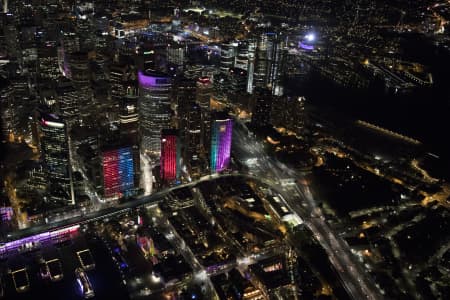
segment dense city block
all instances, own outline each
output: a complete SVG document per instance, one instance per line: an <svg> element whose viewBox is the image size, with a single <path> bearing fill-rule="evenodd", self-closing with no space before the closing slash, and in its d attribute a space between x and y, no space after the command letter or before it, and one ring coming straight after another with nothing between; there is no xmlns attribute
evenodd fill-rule
<svg viewBox="0 0 450 300"><path fill-rule="evenodd" d="M447 141L450 109L450 5L449 1L363 0L228 0L0 0L0 299L164 299L171 300L354 299L450 299L450 147Z"/></svg>

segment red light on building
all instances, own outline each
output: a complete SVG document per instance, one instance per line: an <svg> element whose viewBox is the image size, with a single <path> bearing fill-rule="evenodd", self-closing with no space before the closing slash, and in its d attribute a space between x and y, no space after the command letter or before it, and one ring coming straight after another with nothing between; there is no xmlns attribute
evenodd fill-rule
<svg viewBox="0 0 450 300"><path fill-rule="evenodd" d="M211 83L210 78L208 77L200 77L198 80L199 83L203 84L207 84Z"/></svg>
<svg viewBox="0 0 450 300"><path fill-rule="evenodd" d="M104 188L104 194L106 197L113 196L120 192L120 185L119 166L118 155L117 150L110 150L112 151L107 151L103 153L103 166Z"/></svg>
<svg viewBox="0 0 450 300"><path fill-rule="evenodd" d="M179 155L178 134L176 130L163 130L161 134L161 158L160 162L161 166L161 179L164 181L174 181L178 180L179 176Z"/></svg>

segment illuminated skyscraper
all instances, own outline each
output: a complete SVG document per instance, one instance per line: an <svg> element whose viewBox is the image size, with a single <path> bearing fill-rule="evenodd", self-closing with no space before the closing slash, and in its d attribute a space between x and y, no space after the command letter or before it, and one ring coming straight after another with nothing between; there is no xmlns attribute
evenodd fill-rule
<svg viewBox="0 0 450 300"><path fill-rule="evenodd" d="M113 120L117 119L117 108L125 95L129 95L130 93L135 94L136 82L136 70L127 63L113 63L109 68L109 80L111 96L112 116L111 113L109 119Z"/></svg>
<svg viewBox="0 0 450 300"><path fill-rule="evenodd" d="M37 114L39 129L39 143L42 154L42 158L46 175L48 181L50 198L52 202L68 205L75 205L72 177L71 162L69 150L69 142L66 125L62 118L54 114L50 114L39 110Z"/></svg>
<svg viewBox="0 0 450 300"><path fill-rule="evenodd" d="M275 33L264 33L259 36L257 44L253 77L253 87L260 87L264 88L268 87L272 90L272 94L279 96L283 95L283 89L281 85L281 76L287 52L286 43L283 36Z"/></svg>
<svg viewBox="0 0 450 300"><path fill-rule="evenodd" d="M237 54L237 48L238 44L236 43L225 43L221 45L220 70L224 73L227 73L229 69L234 67L235 59L235 58Z"/></svg>
<svg viewBox="0 0 450 300"><path fill-rule="evenodd" d="M2 134L2 139L6 140L13 141L16 135L18 135L19 120L19 116L16 111L16 107L14 99L14 91L10 83L6 78L0 77L0 119Z"/></svg>
<svg viewBox="0 0 450 300"><path fill-rule="evenodd" d="M212 90L213 86L211 81L209 77L201 77L197 80L196 99L197 102L203 110L209 111L210 109L210 99L212 94Z"/></svg>
<svg viewBox="0 0 450 300"><path fill-rule="evenodd" d="M76 31L79 38L80 51L86 51L93 50L95 46L95 37L94 14L95 12L94 7L94 3L92 2L83 1L83 2L77 4L75 8L76 22Z"/></svg>
<svg viewBox="0 0 450 300"><path fill-rule="evenodd" d="M201 110L200 106L196 103L191 103L187 117L187 121L186 144L186 149L188 153L187 159L189 160L193 159L197 159L202 146L201 135L202 121Z"/></svg>
<svg viewBox="0 0 450 300"><path fill-rule="evenodd" d="M139 71L138 76L140 89L139 110L140 129L141 151L148 152L154 154L159 154L161 149L160 137L161 135L161 130L170 128L171 118L171 103L170 99L171 85L171 81L167 74L155 72L143 72Z"/></svg>
<svg viewBox="0 0 450 300"><path fill-rule="evenodd" d="M269 63L268 56L269 58L268 49L268 37L266 34L262 34L259 38L257 43L257 47L255 53L255 59L253 77L253 87L266 87L267 83L268 67Z"/></svg>
<svg viewBox="0 0 450 300"><path fill-rule="evenodd" d="M173 182L179 180L180 174L180 148L179 143L178 134L177 130L169 129L164 129L161 133L161 152L160 163L161 177L162 181L166 182Z"/></svg>
<svg viewBox="0 0 450 300"><path fill-rule="evenodd" d="M138 103L138 97L135 89L130 89L125 97L122 98L119 104L119 120L120 140L125 143L132 146L135 178L135 186L139 186L140 167L139 134L139 126Z"/></svg>
<svg viewBox="0 0 450 300"><path fill-rule="evenodd" d="M120 197L131 193L135 187L135 176L134 171L135 171L132 147L128 146L102 151L103 181L103 194L106 198L115 197Z"/></svg>
<svg viewBox="0 0 450 300"><path fill-rule="evenodd" d="M93 107L94 101L93 93L90 81L91 77L91 73L89 63L89 54L86 52L77 52L75 53L68 54L68 62L69 66L68 71L70 72L66 72L66 76L72 80L73 85L77 91L77 93L81 96L77 99L79 100L78 106L80 114L80 119L85 119L96 114Z"/></svg>
<svg viewBox="0 0 450 300"><path fill-rule="evenodd" d="M200 106L196 103L191 103L187 117L187 129L184 142L185 148L185 152L184 159L189 171L190 176L193 178L199 177L202 169L201 155L204 148L203 140L202 121L202 117L201 110Z"/></svg>
<svg viewBox="0 0 450 300"><path fill-rule="evenodd" d="M209 77L201 77L197 80L196 97L196 103L200 106L201 110L201 115L202 125L201 130L202 134L201 139L201 144L205 146L206 149L209 145L210 137L210 104L211 98L213 91L213 85Z"/></svg>
<svg viewBox="0 0 450 300"><path fill-rule="evenodd" d="M212 115L211 130L211 142L210 161L210 165L211 173L219 172L227 168L229 164L230 160L231 152L231 147L232 131L233 121L227 114L223 113L216 113Z"/></svg>
<svg viewBox="0 0 450 300"><path fill-rule="evenodd" d="M138 143L139 118L138 111L138 96L132 93L125 96L120 100L119 105L119 116L120 132L122 137L125 138L132 143L137 145Z"/></svg>
<svg viewBox="0 0 450 300"><path fill-rule="evenodd" d="M247 81L247 92L251 94L253 93L253 82L254 78L255 60L256 43L253 39L248 42L248 63L247 72L248 76Z"/></svg>
<svg viewBox="0 0 450 300"><path fill-rule="evenodd" d="M79 105L82 101L79 99L80 95L74 87L71 81L62 77L58 82L58 85L56 89L57 95L57 104L59 111L69 127L71 124L76 122L79 117Z"/></svg>

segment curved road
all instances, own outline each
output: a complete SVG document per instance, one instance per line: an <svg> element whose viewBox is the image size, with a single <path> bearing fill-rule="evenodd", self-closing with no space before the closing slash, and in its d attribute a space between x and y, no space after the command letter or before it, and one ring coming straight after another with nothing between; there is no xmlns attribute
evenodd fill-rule
<svg viewBox="0 0 450 300"><path fill-rule="evenodd" d="M7 237L10 242L35 234L79 224L84 224L123 213L131 209L161 201L165 195L176 189L194 186L201 182L224 177L242 176L267 183L272 189L277 191L283 196L286 206L295 214L302 219L329 256L330 261L338 274L343 285L351 297L358 300L362 299L377 300L383 298L376 287L361 266L355 259L348 246L343 240L335 235L326 222L321 210L317 206L307 185L299 185L296 180L302 177L281 163L267 156L264 151L262 145L248 136L248 134L239 130L235 130L233 147L239 148L237 152L246 153L246 157L254 156L258 162L250 167L252 175L240 174L230 174L205 176L199 180L167 189L148 196L142 196L135 200L97 211L65 220L50 224L41 225L12 233ZM293 184L283 186L279 184L287 176ZM6 250L5 244L0 247L0 254ZM11 242L5 243L11 245Z"/></svg>

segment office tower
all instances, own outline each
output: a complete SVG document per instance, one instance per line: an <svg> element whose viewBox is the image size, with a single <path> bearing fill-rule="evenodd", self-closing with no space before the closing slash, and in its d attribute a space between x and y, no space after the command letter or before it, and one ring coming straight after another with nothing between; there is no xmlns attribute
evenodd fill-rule
<svg viewBox="0 0 450 300"><path fill-rule="evenodd" d="M16 107L14 99L14 91L10 83L6 78L0 77L0 118L2 134L1 135L2 140L7 140L13 142L18 135L19 121L19 115L17 114Z"/></svg>
<svg viewBox="0 0 450 300"><path fill-rule="evenodd" d="M103 196L106 198L116 198L129 195L133 193L135 188L135 163L132 146L120 146L122 147L107 148L102 150L101 154L103 187Z"/></svg>
<svg viewBox="0 0 450 300"><path fill-rule="evenodd" d="M283 71L284 64L287 54L286 42L283 36L275 33L263 33L258 38L255 56L255 61L253 77L253 87L260 87L264 88L269 87L274 95L281 96L283 93L283 89L281 85L281 75Z"/></svg>
<svg viewBox="0 0 450 300"><path fill-rule="evenodd" d="M250 95L251 94L253 93L254 81L255 60L256 43L253 39L248 42L248 59L247 76L248 74L247 83L247 91Z"/></svg>
<svg viewBox="0 0 450 300"><path fill-rule="evenodd" d="M220 68L221 72L225 73L226 74L227 73L229 69L234 67L234 64L237 53L237 48L238 44L236 43L225 43L221 45Z"/></svg>
<svg viewBox="0 0 450 300"><path fill-rule="evenodd" d="M121 99L126 95L127 86L128 82L133 78L132 73L135 72L128 64L122 63L115 63L110 66L109 78L111 93L111 99L114 104L118 104Z"/></svg>
<svg viewBox="0 0 450 300"><path fill-rule="evenodd" d="M255 105L253 111L252 118L251 122L253 126L259 127L263 127L269 125L271 121L272 99L272 95L270 90L261 88L256 88L254 91Z"/></svg>
<svg viewBox="0 0 450 300"><path fill-rule="evenodd" d="M242 69L247 71L248 70L249 54L249 43L247 42L243 42L238 45L237 50L237 54L235 60L234 67L237 68Z"/></svg>
<svg viewBox="0 0 450 300"><path fill-rule="evenodd" d="M74 87L71 81L66 78L61 78L58 82L56 89L57 97L57 104L58 110L60 114L64 119L69 128L76 122L79 117L79 104L83 100L79 99L80 95Z"/></svg>
<svg viewBox="0 0 450 300"><path fill-rule="evenodd" d="M182 151L183 164L186 165L188 171L192 178L193 173L199 174L200 168L199 158L202 144L202 129L201 109L199 104L195 102L196 98L196 91L197 89L195 80L187 79L183 77L182 79L178 79L176 83L176 89L177 111L179 136L183 146Z"/></svg>
<svg viewBox="0 0 450 300"><path fill-rule="evenodd" d="M11 16L5 18L5 23L1 25L4 26L4 30L6 49L9 58L14 59L14 58L19 59L21 58L21 52L19 42L19 31L16 26L14 18L11 14Z"/></svg>
<svg viewBox="0 0 450 300"><path fill-rule="evenodd" d="M30 78L27 76L16 76L18 77L11 78L10 81L13 91L14 102L13 106L14 112L17 116L18 121L17 126L14 130L15 140L20 141L29 138L31 134L30 129L29 118L32 114L37 104L37 99L31 93L30 86L31 88Z"/></svg>
<svg viewBox="0 0 450 300"><path fill-rule="evenodd" d="M67 132L67 127L63 119L57 115L48 113L42 110L38 110L36 114L39 131L39 143L43 162L49 186L48 191L50 195L50 199L53 204L70 205L74 205L75 203L72 179L72 175L71 162L69 148L69 140Z"/></svg>
<svg viewBox="0 0 450 300"><path fill-rule="evenodd" d="M133 95L136 95L136 70L127 63L118 62L110 66L109 79L111 98L111 103L104 108L109 111L108 116L109 121L116 121L119 117L119 107L120 103L125 96L131 94L128 92L132 91Z"/></svg>
<svg viewBox="0 0 450 300"><path fill-rule="evenodd" d="M202 126L201 131L202 132L201 137L201 143L204 147L210 149L206 145L210 146L210 128L211 124L210 113L210 108L211 98L213 91L213 85L209 77L203 76L205 77L201 77L197 80L196 99L197 104L201 107L201 122Z"/></svg>
<svg viewBox="0 0 450 300"><path fill-rule="evenodd" d="M161 145L160 140L161 130L170 128L171 118L171 103L170 99L171 87L171 80L165 73L153 72L145 72L139 71L138 76L140 90L139 107L140 133L141 147L141 151L156 155L160 155Z"/></svg>
<svg viewBox="0 0 450 300"><path fill-rule="evenodd" d="M161 180L166 183L170 183L179 181L180 175L180 150L178 134L178 130L168 129L163 129L161 132L161 151L160 164Z"/></svg>
<svg viewBox="0 0 450 300"><path fill-rule="evenodd" d="M86 52L77 52L68 54L68 65L70 72L66 76L71 79L74 86L80 96L78 105L80 114L80 121L86 120L88 118L95 115L94 105L93 100L93 93L90 82L91 77L91 73L89 65L89 54Z"/></svg>
<svg viewBox="0 0 450 300"><path fill-rule="evenodd" d="M211 117L211 140L210 161L210 165L211 173L214 173L222 171L227 168L230 162L231 151L231 147L232 131L233 121L226 113L220 112L215 112Z"/></svg>
<svg viewBox="0 0 450 300"><path fill-rule="evenodd" d="M210 101L212 94L213 90L213 86L211 81L210 78L205 76L206 77L201 77L197 80L196 99L197 102L203 110L208 111L210 110Z"/></svg>
<svg viewBox="0 0 450 300"><path fill-rule="evenodd" d="M305 110L306 98L304 97L288 97L289 104L288 104L291 108L290 113L288 119L286 123L289 127L292 130L296 133L300 135L300 134L304 133L305 125L307 123L307 119Z"/></svg>
<svg viewBox="0 0 450 300"><path fill-rule="evenodd" d="M176 43L169 43L166 49L167 53L166 53L168 68L168 72L175 73L175 71L179 70L183 70L185 59L185 54L186 50L184 46L180 44Z"/></svg>
<svg viewBox="0 0 450 300"><path fill-rule="evenodd" d="M64 65L67 69L68 60L68 56L70 53L74 53L80 51L79 43L79 39L75 33L75 29L71 28L65 28L61 34L60 41L61 39L61 46L59 50L60 68L65 71ZM66 73L65 76L67 76Z"/></svg>
<svg viewBox="0 0 450 300"><path fill-rule="evenodd" d="M185 147L184 150L184 161L187 166L189 173L192 178L199 178L201 173L202 167L201 155L204 150L203 138L202 127L202 115L201 108L198 103L192 102L188 110L187 119L187 126L184 143Z"/></svg>
<svg viewBox="0 0 450 300"><path fill-rule="evenodd" d="M119 123L120 141L127 144L127 145L131 145L132 149L134 166L135 182L135 186L138 187L139 185L139 178L141 174L140 165L139 137L139 121L138 104L139 98L137 89L133 87L127 88L127 95L122 98L119 104Z"/></svg>
<svg viewBox="0 0 450 300"><path fill-rule="evenodd" d="M94 9L94 2L84 2L82 3L78 3L75 8L76 22L76 33L79 39L79 46L80 51L89 51L95 49L96 40L95 40Z"/></svg>
<svg viewBox="0 0 450 300"><path fill-rule="evenodd" d="M273 95L278 96L282 96L284 92L283 87L281 83L285 67L285 63L288 55L287 50L286 43L281 35L277 35L272 38L271 43L270 55L270 67L269 71L267 84L271 89Z"/></svg>
<svg viewBox="0 0 450 300"><path fill-rule="evenodd" d="M268 51L268 36L265 34L261 34L257 41L257 45L255 53L255 62L253 76L253 87L266 87L267 83L268 67L269 62L268 59L269 56Z"/></svg>
<svg viewBox="0 0 450 300"><path fill-rule="evenodd" d="M21 52L21 58L20 63L22 74L27 75L30 79L30 84L35 84L37 75L38 58L37 53L37 28L34 21L31 17L28 19L28 12L27 14L27 19L24 23L20 22L19 44L19 48Z"/></svg>
<svg viewBox="0 0 450 300"><path fill-rule="evenodd" d="M177 77L177 79L174 83L174 97L177 109L177 127L180 132L180 138L184 141L187 130L187 120L189 111L191 104L195 102L196 96L196 84L194 80L183 77Z"/></svg>
<svg viewBox="0 0 450 300"><path fill-rule="evenodd" d="M128 95L122 97L119 103L119 127L122 138L127 140L134 145L138 145L139 135L139 125L138 102L138 98L136 91L132 92L130 91Z"/></svg>
<svg viewBox="0 0 450 300"><path fill-rule="evenodd" d="M56 79L59 75L58 61L58 57L56 41L43 41L39 46L37 50L38 59L39 77L45 79Z"/></svg>
<svg viewBox="0 0 450 300"><path fill-rule="evenodd" d="M236 94L246 92L247 82L247 71L242 69L236 68L230 68L228 74L227 94L233 93Z"/></svg>
<svg viewBox="0 0 450 300"><path fill-rule="evenodd" d="M107 70L108 59L108 55L105 54L98 51L96 51L95 54L94 59L91 63L92 67L92 78L95 84L99 82L107 82L108 78L107 74L109 70Z"/></svg>

